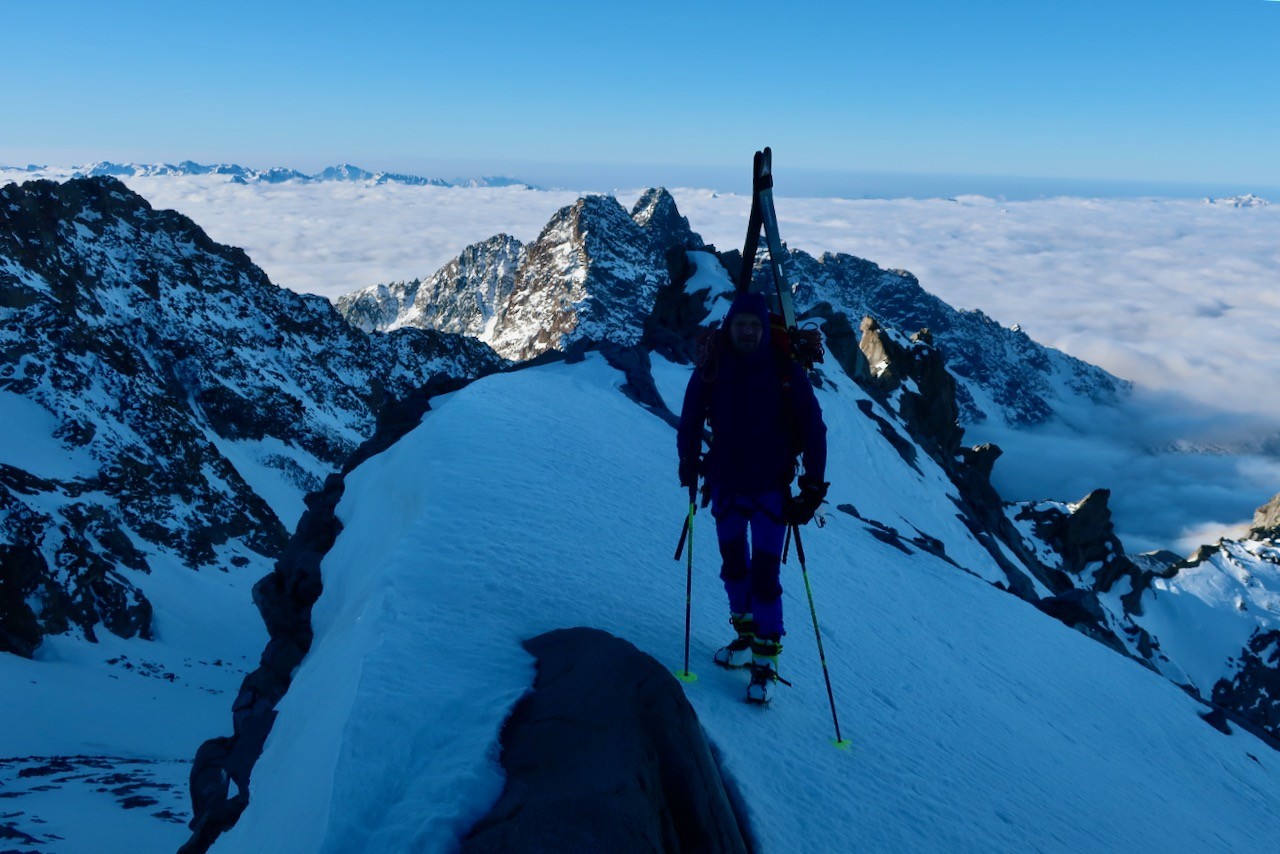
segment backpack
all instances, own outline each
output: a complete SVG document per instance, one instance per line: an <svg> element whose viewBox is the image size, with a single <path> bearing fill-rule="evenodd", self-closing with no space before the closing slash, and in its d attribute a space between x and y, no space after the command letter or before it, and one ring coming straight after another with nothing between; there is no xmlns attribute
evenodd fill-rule
<svg viewBox="0 0 1280 854"><path fill-rule="evenodd" d="M797 327L788 331L782 317L774 312L769 314L769 341L776 360L780 365L784 394L789 395L789 372L781 369L787 362L796 362L808 373L815 365L823 362L825 354L820 330L816 327ZM719 355L723 348L729 346L727 329L717 321L699 334L696 345L695 367L706 382L713 382L718 371Z"/></svg>
<svg viewBox="0 0 1280 854"><path fill-rule="evenodd" d="M782 316L771 312L769 338L781 391L782 409L780 416L784 421L785 431L791 440L792 457L799 458L804 446L804 434L802 426L795 417L792 364L799 364L807 373L815 363L821 363L825 354L819 329L815 327L786 329ZM719 358L724 349L731 346L726 328L717 321L698 335L695 367L709 387L714 384L719 368Z"/></svg>

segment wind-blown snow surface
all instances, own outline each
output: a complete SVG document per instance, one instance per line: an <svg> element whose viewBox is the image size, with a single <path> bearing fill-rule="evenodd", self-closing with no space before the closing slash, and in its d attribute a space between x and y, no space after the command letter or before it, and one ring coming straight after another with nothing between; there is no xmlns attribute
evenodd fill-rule
<svg viewBox="0 0 1280 854"><path fill-rule="evenodd" d="M1280 831L1280 761L1250 735L1223 736L1198 719L1199 706L1169 682L1058 623L976 576L1000 577L989 556L956 518L946 477L925 457L910 467L854 406L865 394L841 376L838 389L818 392L831 430L831 504L853 503L864 517L941 539L953 564L914 549L910 555L875 538L863 522L834 511L825 529L805 528L809 570L844 733L857 744L851 753L831 747L832 725L797 567L783 568L789 632L782 670L795 683L763 711L743 704L745 676L711 667L710 652L727 639L726 610L708 513L697 515L691 666L701 678L684 688L743 795L760 851L1239 851L1268 849ZM583 625L610 630L675 668L681 665L684 566L669 559L684 508L673 470L673 430L620 393L622 378L594 355L581 365L560 364L486 378L440 401L415 431L350 474L338 514L345 528L322 565L325 591L314 610L315 644L298 672L253 778L252 802L238 825L214 847L221 851L451 850L502 790L496 745L503 720L535 675L519 641L554 628ZM654 375L667 402L678 401L689 370L657 361Z"/></svg>

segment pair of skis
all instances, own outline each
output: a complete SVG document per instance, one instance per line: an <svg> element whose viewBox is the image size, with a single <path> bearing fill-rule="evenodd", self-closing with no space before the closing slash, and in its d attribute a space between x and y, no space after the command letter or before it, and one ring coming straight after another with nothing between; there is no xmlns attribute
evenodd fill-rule
<svg viewBox="0 0 1280 854"><path fill-rule="evenodd" d="M736 288L738 293L750 291L762 230L769 253L769 264L776 292L783 333L792 356L808 370L815 364L823 361L824 351L820 332L815 328L800 328L797 322L790 283L786 270L787 253L781 241L773 199L772 153L768 146L754 154L752 204L743 252L742 266Z"/></svg>
<svg viewBox="0 0 1280 854"><path fill-rule="evenodd" d="M797 328L790 285L785 270L785 254L779 234L772 193L773 187L772 160L771 148L767 147L754 154L753 173L753 197L743 254L742 267L737 285L738 293L749 291L752 283L754 264L760 241L760 233L763 229L770 256L770 266L778 296L780 311L787 331Z"/></svg>

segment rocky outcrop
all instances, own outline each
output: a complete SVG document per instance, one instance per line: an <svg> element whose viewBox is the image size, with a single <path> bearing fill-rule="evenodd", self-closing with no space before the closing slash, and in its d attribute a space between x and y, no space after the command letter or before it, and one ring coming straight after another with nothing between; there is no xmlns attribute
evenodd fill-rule
<svg viewBox="0 0 1280 854"><path fill-rule="evenodd" d="M646 190L630 214L611 196L586 196L556 213L535 241L525 246L504 234L467 248L460 257L423 281L376 286L340 298L335 302L342 315L362 330L386 330L411 327L475 335L505 357L519 362L551 350L565 351L579 341L637 345L659 289L669 282L668 252L703 249L702 239L692 231L665 188Z"/></svg>
<svg viewBox="0 0 1280 854"><path fill-rule="evenodd" d="M1083 591L1085 595L1095 597L1115 591L1123 591L1118 600L1122 608L1117 616L1126 629L1131 628L1126 617L1142 613L1142 597L1159 573L1130 560L1115 532L1109 507L1110 489L1097 489L1073 505L1049 501L1022 504L1011 510L1012 518L1032 534L1031 541L1046 544L1050 549L1051 560L1042 556L1033 558L1040 569L1038 575L1056 597ZM1115 634L1119 626L1108 627L1105 620L1099 622L1098 630Z"/></svg>
<svg viewBox="0 0 1280 854"><path fill-rule="evenodd" d="M275 556L286 541L286 526L254 478L258 469L306 494L372 432L381 406L435 375L469 376L502 363L490 349L461 337L413 329L370 337L346 324L326 300L278 288L238 249L217 244L188 219L172 211L158 211L122 184L106 177L57 183L40 181L0 188L0 395L7 422L24 434L23 454L0 448L0 545L20 582L0 596L0 649L29 655L44 634L75 630L92 641L99 626L126 637L150 634L150 606L129 577L163 563L237 571L257 556Z"/></svg>
<svg viewBox="0 0 1280 854"><path fill-rule="evenodd" d="M1277 494L1266 504L1256 509L1252 522L1253 528L1249 536L1254 539L1262 539L1267 538L1280 539L1280 494Z"/></svg>
<svg viewBox="0 0 1280 854"><path fill-rule="evenodd" d="M706 248L701 237L691 229L688 219L681 214L674 199L665 188L650 188L645 191L637 201L630 212L631 219L643 230L652 249L665 254L670 249L699 250Z"/></svg>
<svg viewBox="0 0 1280 854"><path fill-rule="evenodd" d="M907 340L885 329L871 316L862 319L859 349L865 358L870 384L892 400L898 413L917 438L943 458L952 459L958 451L964 431L958 424L959 410L956 401L956 383L948 371L941 353L934 345L930 330L922 329Z"/></svg>
<svg viewBox="0 0 1280 854"><path fill-rule="evenodd" d="M922 288L916 278L904 270L886 270L869 261L849 255L826 253L817 257L790 248L787 260L797 311L803 313L823 305L850 318L872 317L885 326L900 330L927 329L956 385L956 403L962 424L974 425L995 417L1015 427L1045 423L1063 402L1061 389L1067 389L1069 395L1103 405L1113 404L1129 392L1129 384L1094 366L1033 341L1017 327L1003 327L979 311L956 310ZM767 292L773 288L770 274L758 258L754 272L756 288ZM979 397L988 398L993 404L978 404Z"/></svg>
<svg viewBox="0 0 1280 854"><path fill-rule="evenodd" d="M533 691L517 705L501 732L501 761L508 777L502 794L489 813L474 826L461 847L465 854L522 851L597 851L746 852L753 848L695 714L676 679L660 664L625 641L593 628L555 630L527 641L524 647L537 658L538 673Z"/></svg>
<svg viewBox="0 0 1280 854"><path fill-rule="evenodd" d="M1236 660L1237 670L1228 678L1220 679L1212 688L1212 701L1220 708L1229 712L1232 719L1266 734L1273 746L1280 747L1280 629L1259 630L1249 638Z"/></svg>
<svg viewBox="0 0 1280 854"><path fill-rule="evenodd" d="M1280 585L1280 548L1267 536L1203 546L1186 561L1166 551L1128 557L1114 533L1107 504L1108 490L1097 490L1075 505L1041 502L1011 506L1007 512L1023 536L1013 547L1051 593L1033 601L1044 612L1161 673L1213 708L1204 717L1227 733L1236 724L1280 748L1280 639L1271 608ZM1257 518L1267 518L1264 507Z"/></svg>
<svg viewBox="0 0 1280 854"><path fill-rule="evenodd" d="M459 256L425 279L376 286L340 297L335 302L335 307L350 323L367 332L412 328L461 334L484 341L492 339L494 326L514 287L516 273L525 256L525 247L514 237L501 234L465 248Z"/></svg>

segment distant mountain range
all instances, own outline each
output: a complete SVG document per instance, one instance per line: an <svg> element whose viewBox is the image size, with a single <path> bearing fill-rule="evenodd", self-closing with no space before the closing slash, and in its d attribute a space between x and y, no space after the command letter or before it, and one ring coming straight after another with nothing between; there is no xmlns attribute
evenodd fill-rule
<svg viewBox="0 0 1280 854"><path fill-rule="evenodd" d="M282 166L260 170L233 164L200 164L188 159L176 164L144 164L103 161L64 170L46 166L30 165L23 167L0 166L0 170L29 172L34 176L49 172L65 172L68 178L97 177L141 177L207 175L222 175L236 183L282 183L288 181L340 181L379 184L400 184L417 186L462 187L502 187L515 186L540 189L529 183L509 176L492 176L446 179L382 171L373 172L350 164L331 166L312 175Z"/></svg>
<svg viewBox="0 0 1280 854"><path fill-rule="evenodd" d="M1268 200L1251 193L1246 195L1220 198L1207 197L1203 200L1205 204L1234 207L1238 208L1247 207L1264 207L1270 204Z"/></svg>

